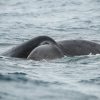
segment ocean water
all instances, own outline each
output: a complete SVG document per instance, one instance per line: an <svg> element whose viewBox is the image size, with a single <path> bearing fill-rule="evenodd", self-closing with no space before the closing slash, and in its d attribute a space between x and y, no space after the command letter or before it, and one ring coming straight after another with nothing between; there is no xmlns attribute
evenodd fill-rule
<svg viewBox="0 0 100 100"><path fill-rule="evenodd" d="M0 56L0 100L100 100L100 54L94 55L89 55L70 57L66 57L50 61L36 61L21 59L17 58L5 57ZM34 37L42 35L46 35L51 37L57 41L64 40L78 39L87 40L95 42L100 43L100 0L0 0L0 54L15 46L20 44Z"/></svg>

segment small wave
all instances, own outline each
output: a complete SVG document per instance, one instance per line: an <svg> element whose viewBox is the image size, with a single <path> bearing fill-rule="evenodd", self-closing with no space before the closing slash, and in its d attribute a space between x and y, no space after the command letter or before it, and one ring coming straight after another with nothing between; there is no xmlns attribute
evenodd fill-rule
<svg viewBox="0 0 100 100"><path fill-rule="evenodd" d="M7 98L10 97L14 97L15 99L16 96L12 94L7 92L8 91L2 92L4 91L0 91L0 100L11 100Z"/></svg>
<svg viewBox="0 0 100 100"><path fill-rule="evenodd" d="M16 72L12 73L2 74L0 72L0 81L14 82L28 82L37 86L43 86L56 85L61 85L64 84L56 81L51 82L42 80L35 79L31 79L25 76L28 74L21 72Z"/></svg>
<svg viewBox="0 0 100 100"><path fill-rule="evenodd" d="M100 0L90 0L90 2L92 2L95 3L93 2L100 3Z"/></svg>
<svg viewBox="0 0 100 100"><path fill-rule="evenodd" d="M26 73L21 73L23 72L18 73L20 72L14 72L16 73L11 73L5 74L5 75L0 73L0 81L5 81L9 82L14 81L19 82L19 81L23 82L27 82L28 80L26 77Z"/></svg>
<svg viewBox="0 0 100 100"><path fill-rule="evenodd" d="M16 44L8 43L0 43L0 46L9 46L14 45Z"/></svg>
<svg viewBox="0 0 100 100"><path fill-rule="evenodd" d="M40 86L42 86L46 87L44 86L56 85L60 85L64 84L56 81L51 82L42 80L32 80L32 83L35 85Z"/></svg>
<svg viewBox="0 0 100 100"><path fill-rule="evenodd" d="M93 84L100 85L100 77L95 77L97 78L87 80L83 80L79 81L80 83Z"/></svg>

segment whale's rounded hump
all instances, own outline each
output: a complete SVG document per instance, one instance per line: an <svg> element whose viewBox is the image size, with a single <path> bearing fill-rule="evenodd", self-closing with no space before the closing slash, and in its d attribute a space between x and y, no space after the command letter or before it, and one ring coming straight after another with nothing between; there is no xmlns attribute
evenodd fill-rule
<svg viewBox="0 0 100 100"><path fill-rule="evenodd" d="M60 48L55 45L51 44L44 44L46 45L41 45L37 47L31 52L27 58L27 59L38 60L44 60L42 59L48 60L60 58L64 56L63 52L60 50Z"/></svg>
<svg viewBox="0 0 100 100"><path fill-rule="evenodd" d="M39 46L39 44L40 46L42 42L46 41L50 42L54 44L58 44L54 41L56 40L54 40L48 36L40 36L36 37L31 39L32 40L26 41L26 42L19 45L7 51L2 54L3 56L7 56L19 58L27 58L27 57L33 49Z"/></svg>

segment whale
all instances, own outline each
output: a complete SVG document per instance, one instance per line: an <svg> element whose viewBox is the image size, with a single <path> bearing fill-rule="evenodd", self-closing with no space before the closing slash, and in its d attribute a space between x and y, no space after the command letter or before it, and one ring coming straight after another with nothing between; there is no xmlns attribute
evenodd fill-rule
<svg viewBox="0 0 100 100"><path fill-rule="evenodd" d="M62 50L64 54L64 55L69 56L77 56L86 55L93 54L91 55L100 54L100 44L90 41L84 40L61 40L63 41L58 41L57 43Z"/></svg>
<svg viewBox="0 0 100 100"><path fill-rule="evenodd" d="M42 59L47 60L51 60L60 58L64 57L64 55L61 49L56 45L52 43L49 44L45 43L47 44L43 44L39 46L32 50L30 54L28 55L27 59L38 60L44 60Z"/></svg>
<svg viewBox="0 0 100 100"><path fill-rule="evenodd" d="M57 44L53 39L47 36L39 36L34 38L33 38L27 41L26 42L14 47L3 53L2 52L2 56L5 56L19 58L27 58L31 51L38 46L41 45L42 42L45 42L46 44L47 41L53 43L53 44Z"/></svg>
<svg viewBox="0 0 100 100"><path fill-rule="evenodd" d="M14 57L19 58L23 58L30 59L32 56L34 59L33 54L36 54L33 52L35 52L39 51L37 52L42 53L43 49L45 52L47 49L48 53L47 52L46 55L48 54L50 57L49 53L50 51L50 53L54 52L53 49L54 48L56 48L56 50L58 49L57 53L60 50L63 54L60 55L68 56L73 56L88 55L91 53L92 54L100 54L100 44L90 41L84 40L64 40L56 41L50 37L48 36L38 36L36 37L31 39L27 41L26 42L19 45L15 47L14 47L7 51L2 54L4 56ZM44 57L43 55L40 56ZM57 58L57 54L56 57L54 58ZM45 47L44 49L42 48ZM60 56L62 57L64 56ZM51 45L52 44L54 45ZM54 46L55 44L55 47Z"/></svg>

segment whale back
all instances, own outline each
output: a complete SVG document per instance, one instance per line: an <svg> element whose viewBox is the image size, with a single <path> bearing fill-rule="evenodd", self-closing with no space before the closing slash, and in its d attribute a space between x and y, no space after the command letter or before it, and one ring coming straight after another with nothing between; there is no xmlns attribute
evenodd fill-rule
<svg viewBox="0 0 100 100"><path fill-rule="evenodd" d="M91 53L92 54L100 54L100 44L97 44L97 43L85 40L65 40L57 42L59 46L62 50L64 53L64 55L69 56L74 56L87 55Z"/></svg>
<svg viewBox="0 0 100 100"><path fill-rule="evenodd" d="M60 58L64 56L63 52L60 50L60 48L55 45L49 44L44 44L46 45L41 45L37 47L31 52L27 58L27 59L38 60L44 60L42 59L48 60Z"/></svg>
<svg viewBox="0 0 100 100"><path fill-rule="evenodd" d="M39 36L37 37L36 37L24 43L22 43L22 44L15 47L2 54L3 56L7 56L21 58L27 58L27 57L33 49L40 45L43 41L49 41L55 44L57 43L51 38L47 36Z"/></svg>

